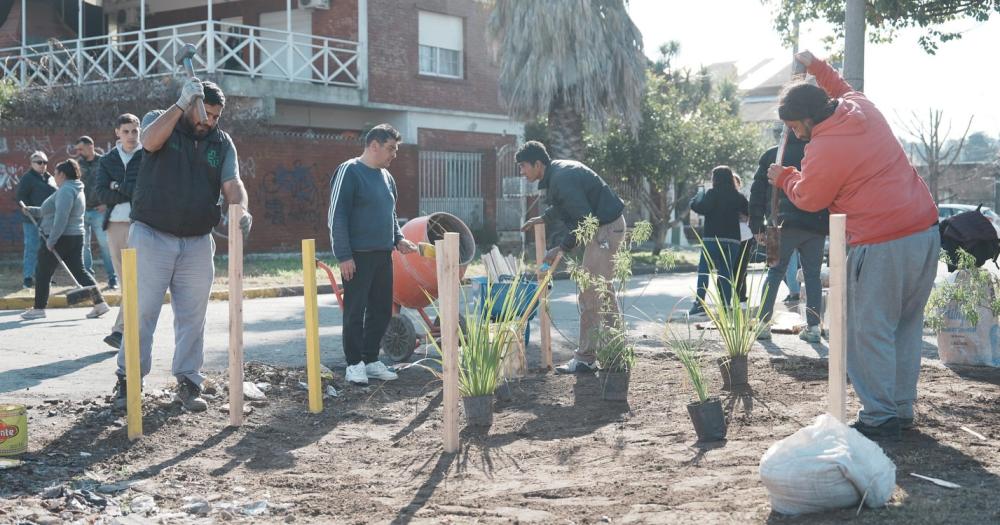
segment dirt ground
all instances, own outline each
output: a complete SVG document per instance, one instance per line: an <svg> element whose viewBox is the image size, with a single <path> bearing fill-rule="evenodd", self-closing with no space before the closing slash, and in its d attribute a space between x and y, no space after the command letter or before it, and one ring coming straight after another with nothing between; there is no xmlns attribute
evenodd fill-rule
<svg viewBox="0 0 1000 525"><path fill-rule="evenodd" d="M169 392L147 392L143 439L129 443L123 418L113 416L104 397L79 403L45 402L30 406L30 449L21 468L0 471L0 523L210 523L223 521L265 523L842 523L1000 523L1000 372L983 369L955 370L925 365L921 376L918 428L884 449L897 466L897 490L887 508L838 511L791 518L773 513L756 469L767 447L812 421L825 408L826 362L804 358L769 359L759 348L751 355L751 399L723 398L730 420L728 441L698 445L685 408L690 392L678 360L660 344L641 347L627 403L601 401L598 378L534 373L514 386L512 400L497 401L493 427L486 433L462 432L460 453L442 454L440 385L426 369L403 370L398 381L362 388L343 384L340 370L334 382L340 397L327 398L321 415L307 413L302 370L281 370L253 363L247 365L247 380L271 384L265 401L257 403L242 429L227 428L224 391L214 396L206 413L192 415L169 403ZM961 484L960 490L942 488L910 476L911 471ZM709 372L716 393L722 382L715 368ZM959 429L964 425L988 438L983 441ZM857 410L852 396L848 411Z"/></svg>

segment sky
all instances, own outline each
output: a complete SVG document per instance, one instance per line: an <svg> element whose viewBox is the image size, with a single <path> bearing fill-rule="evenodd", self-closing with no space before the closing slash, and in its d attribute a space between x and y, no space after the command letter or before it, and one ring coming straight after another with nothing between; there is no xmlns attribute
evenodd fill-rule
<svg viewBox="0 0 1000 525"><path fill-rule="evenodd" d="M903 31L889 44L865 44L865 93L890 121L899 136L909 138L902 124L912 122L914 110L924 121L930 108L943 110L944 118L952 123L952 139L961 134L969 118L973 115L972 131L983 131L994 137L1000 135L1000 68L995 66L1000 45L1000 15L987 22L956 21L940 28L965 33L962 39L941 44L936 55L927 55L916 42L923 33L918 29ZM772 22L770 9L758 0L630 0L629 9L631 17L643 35L646 54L655 59L659 45L673 39L681 43L678 65L695 67L720 62L790 57L791 50L783 48ZM823 59L828 53L821 41L830 31L826 24L810 24L802 27L800 45Z"/></svg>

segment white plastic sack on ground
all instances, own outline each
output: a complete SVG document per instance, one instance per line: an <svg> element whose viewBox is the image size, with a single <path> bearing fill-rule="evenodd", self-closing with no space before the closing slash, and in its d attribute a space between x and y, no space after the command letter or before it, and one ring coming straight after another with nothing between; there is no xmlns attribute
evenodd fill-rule
<svg viewBox="0 0 1000 525"><path fill-rule="evenodd" d="M895 466L878 445L827 413L816 418L814 423L773 444L762 457L759 469L762 480L768 491L773 509L781 514L805 514L858 505L864 495L866 506L874 508L884 506L890 498L895 488Z"/></svg>
<svg viewBox="0 0 1000 525"><path fill-rule="evenodd" d="M979 319L977 324L972 325L962 312L958 304L953 302L948 304L944 312L944 326L938 332L937 339L939 357L944 365L966 365L1000 367L1000 319L994 316L991 310L983 305L978 308ZM943 280L950 285L961 281L968 280L969 276L966 271L958 271L946 276Z"/></svg>

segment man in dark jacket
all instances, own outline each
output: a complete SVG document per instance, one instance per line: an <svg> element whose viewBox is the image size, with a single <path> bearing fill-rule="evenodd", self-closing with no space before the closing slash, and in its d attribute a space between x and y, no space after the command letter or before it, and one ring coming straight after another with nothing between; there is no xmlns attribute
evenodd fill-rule
<svg viewBox="0 0 1000 525"><path fill-rule="evenodd" d="M395 182L388 170L396 156L401 134L389 124L379 124L366 133L364 151L361 156L342 162L332 180L328 225L332 246L343 279L344 297L343 347L348 366L344 378L350 383L366 385L370 379L395 380L398 376L378 359L380 344L392 315L393 265L392 250L407 254L417 250L416 245L402 236L397 220L396 209L397 195Z"/></svg>
<svg viewBox="0 0 1000 525"><path fill-rule="evenodd" d="M116 268L113 263L106 233L103 227L104 215L107 207L98 200L95 190L96 184L97 168L102 156L96 151L93 139L86 135L78 138L75 146L75 150L83 181L86 204L86 209L84 217L84 239L83 244L84 266L88 273L96 277L93 267L92 239L96 238L100 249L106 275L108 276L108 288L113 290L117 288Z"/></svg>
<svg viewBox="0 0 1000 525"><path fill-rule="evenodd" d="M57 188L54 179L47 171L48 160L46 154L41 151L35 151L29 157L32 166L21 178L17 186L15 196L15 203L21 200L25 205L39 207ZM34 276L37 263L37 254L40 244L40 234L38 229L26 215L22 219L24 239L23 268L23 287L30 288L34 286Z"/></svg>
<svg viewBox="0 0 1000 525"><path fill-rule="evenodd" d="M581 310L580 325L580 347L569 362L556 368L559 373L593 372L596 368L596 349L603 331L613 328L620 315L614 289L610 284L613 274L613 257L624 238L626 226L623 215L624 203L598 175L583 163L569 160L551 160L544 145L536 141L527 141L518 151L515 158L521 175L533 182L538 181L540 190L545 190L547 208L542 216L531 218L521 228L526 231L552 217L562 221L568 230L560 245L547 251L544 262L552 265L557 256L576 247L577 239L573 233L589 215L595 217L600 225L596 234L585 247L582 268L593 277L603 279L607 284L600 290L590 287L581 287L577 302Z"/></svg>
<svg viewBox="0 0 1000 525"><path fill-rule="evenodd" d="M172 372L179 383L175 399L188 411L205 411L208 405L201 395L204 336L207 307L214 275L213 258L215 247L211 232L221 221L220 193L227 204L239 204L245 208L240 224L244 237L250 232L251 218L246 211L247 195L239 176L237 153L230 136L217 126L225 105L225 96L216 84L192 78L183 86L179 100L167 110L151 111L143 118L141 139L144 155L132 197L128 246L136 250L140 330L140 369L143 376L150 372L153 336L166 291L170 291L174 322L175 345ZM118 352L118 380L115 408L125 408L125 358L123 349ZM207 122L200 121L195 100L204 99Z"/></svg>
<svg viewBox="0 0 1000 525"><path fill-rule="evenodd" d="M121 273L121 250L128 247L128 235L130 227L131 200L143 158L143 151L139 142L140 124L138 117L127 112L117 118L114 132L118 140L115 147L101 158L95 179L94 193L105 208L99 227L106 233L112 256L112 264L116 272ZM120 308L111 334L104 338L104 342L116 349L120 348L124 330L122 313Z"/></svg>
<svg viewBox="0 0 1000 525"><path fill-rule="evenodd" d="M797 208L782 191L779 195L778 219L781 229L779 263L768 270L767 285L762 298L762 317L765 322L770 322L779 287L793 253L797 250L805 282L807 298L807 329L800 333L800 338L811 343L818 343L820 339L820 315L822 300L822 289L820 277L825 240L829 230L829 214L827 210L816 212L807 212ZM750 228L762 243L765 217L769 217L772 186L768 181L767 174L769 167L776 162L777 150L777 146L769 149L761 156L751 189L750 206ZM793 133L788 133L787 142L783 154L782 165L800 168L806 142L800 139ZM759 339L771 339L771 334L768 329L759 335Z"/></svg>

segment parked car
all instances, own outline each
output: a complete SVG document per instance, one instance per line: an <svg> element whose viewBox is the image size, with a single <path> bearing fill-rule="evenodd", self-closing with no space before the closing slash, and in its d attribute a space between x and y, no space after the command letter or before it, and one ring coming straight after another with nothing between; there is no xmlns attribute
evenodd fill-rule
<svg viewBox="0 0 1000 525"><path fill-rule="evenodd" d="M939 220L943 220L949 217L968 211L972 211L976 210L978 206L974 205L946 203L938 205L939 216ZM984 206L979 210L983 215L989 219L996 231L1000 237L1000 216L993 210L989 207Z"/></svg>

